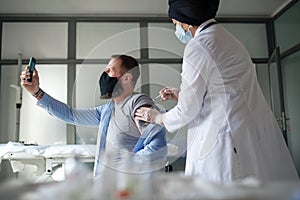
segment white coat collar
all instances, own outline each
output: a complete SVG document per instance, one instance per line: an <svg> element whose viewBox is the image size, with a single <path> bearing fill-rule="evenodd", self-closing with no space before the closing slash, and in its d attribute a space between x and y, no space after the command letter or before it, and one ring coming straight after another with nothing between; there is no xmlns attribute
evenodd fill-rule
<svg viewBox="0 0 300 200"><path fill-rule="evenodd" d="M204 27L208 24L212 22L216 22L216 20L214 19L210 19L206 21L200 25L197 29L195 33L195 36L193 37L196 37Z"/></svg>

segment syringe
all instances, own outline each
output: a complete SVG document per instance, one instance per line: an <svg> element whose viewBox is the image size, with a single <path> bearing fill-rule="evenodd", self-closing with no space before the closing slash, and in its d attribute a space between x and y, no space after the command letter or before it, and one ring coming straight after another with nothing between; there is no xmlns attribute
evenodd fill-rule
<svg viewBox="0 0 300 200"><path fill-rule="evenodd" d="M160 94L151 100L155 101L157 100L162 97L161 96L161 95Z"/></svg>

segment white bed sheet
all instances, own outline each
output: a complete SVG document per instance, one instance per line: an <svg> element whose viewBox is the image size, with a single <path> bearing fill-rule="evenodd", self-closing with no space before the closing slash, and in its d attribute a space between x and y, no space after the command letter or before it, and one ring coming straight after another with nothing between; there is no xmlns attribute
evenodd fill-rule
<svg viewBox="0 0 300 200"><path fill-rule="evenodd" d="M33 165L37 167L36 173L40 175L39 181L44 180L47 176L51 176L55 170L51 167L56 164L63 164L66 159L70 157L74 157L82 159L85 162L93 162L95 157L96 145L44 145L40 146L36 145L25 145L21 143L11 142L6 143L8 144L0 144L0 165L2 160L2 159L9 160L12 168L13 172L19 172L23 170L26 164Z"/></svg>
<svg viewBox="0 0 300 200"><path fill-rule="evenodd" d="M24 158L24 155L28 154L28 156L40 156L45 158L56 157L68 157L72 156L81 157L94 157L95 155L95 151L96 145L45 145L41 146L33 145L28 145L28 146L21 143L11 142L10 142L6 144L0 144L0 159L5 158L11 158L11 156L15 156L12 158ZM18 155L22 155L23 156L18 156Z"/></svg>

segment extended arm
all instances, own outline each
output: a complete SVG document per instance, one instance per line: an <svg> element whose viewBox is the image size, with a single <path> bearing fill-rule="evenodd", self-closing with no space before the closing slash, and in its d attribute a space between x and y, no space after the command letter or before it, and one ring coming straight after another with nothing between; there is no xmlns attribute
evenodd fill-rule
<svg viewBox="0 0 300 200"><path fill-rule="evenodd" d="M85 126L98 126L99 124L100 119L101 115L101 107L97 108L81 109L74 109L69 106L68 105L57 100L53 98L46 93L45 92L43 96L37 103L37 105L46 110L49 114L54 116L63 121L71 124Z"/></svg>
<svg viewBox="0 0 300 200"><path fill-rule="evenodd" d="M39 88L39 77L38 72L35 68L32 78L32 82L28 82L27 80L30 75L28 71L27 73L28 65L25 70L21 73L20 77L23 88L27 90L31 94L38 100L37 104L41 107L45 109L49 114L54 116L68 123L77 125L94 126L98 126L101 115L101 111L102 107L95 108L89 109L84 109L80 110L78 109L74 109L63 103L53 98Z"/></svg>

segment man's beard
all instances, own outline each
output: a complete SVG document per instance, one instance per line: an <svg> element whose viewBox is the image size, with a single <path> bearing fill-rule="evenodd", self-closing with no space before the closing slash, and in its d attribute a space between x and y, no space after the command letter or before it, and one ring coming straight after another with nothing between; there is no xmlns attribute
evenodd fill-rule
<svg viewBox="0 0 300 200"><path fill-rule="evenodd" d="M112 93L112 98L118 97L121 96L124 91L124 89L121 83L119 82L121 81L118 81L114 88L114 89Z"/></svg>

